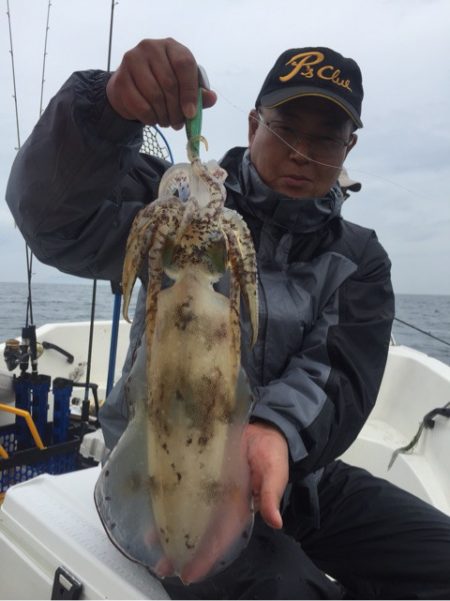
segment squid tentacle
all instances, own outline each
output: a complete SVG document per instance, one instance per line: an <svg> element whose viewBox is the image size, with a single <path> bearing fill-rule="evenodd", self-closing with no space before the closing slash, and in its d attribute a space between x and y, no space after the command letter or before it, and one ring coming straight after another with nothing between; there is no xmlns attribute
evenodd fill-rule
<svg viewBox="0 0 450 601"><path fill-rule="evenodd" d="M242 218L235 213L227 210L227 216L224 221L224 225L230 245L230 261L241 290L250 318L252 329L252 336L251 343L252 347L256 343L258 332L258 319L257 272L256 258L254 252L252 252L253 244L250 232Z"/></svg>
<svg viewBox="0 0 450 601"><path fill-rule="evenodd" d="M148 249L152 247L160 230L168 237L172 232L177 230L185 209L177 197L171 197L163 200L159 199L141 210L133 223L127 243L126 252L123 270L122 284L124 300L123 314L126 320L130 322L128 312L132 291L137 277L143 266L148 254Z"/></svg>

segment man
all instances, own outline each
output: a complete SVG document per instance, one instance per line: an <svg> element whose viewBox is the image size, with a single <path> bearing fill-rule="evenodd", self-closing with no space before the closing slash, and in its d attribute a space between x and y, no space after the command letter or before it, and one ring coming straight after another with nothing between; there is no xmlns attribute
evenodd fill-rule
<svg viewBox="0 0 450 601"><path fill-rule="evenodd" d="M249 149L232 148L221 162L227 172L227 205L241 213L250 228L257 253L260 290L260 335L252 352L243 344L242 358L256 402L245 436L255 502L259 515L248 548L223 574L187 588L176 582L164 582L173 597L213 598L340 598L343 594L367 598L439 598L450 594L450 525L447 517L399 489L336 460L355 439L373 407L384 370L394 309L389 260L373 232L345 221L340 214L343 197L337 181L344 160L357 141L355 130L361 126L362 80L358 64L327 48L303 48L285 51L268 74L249 117ZM139 154L143 123L178 128L195 113L198 78L197 62L187 48L171 40L145 40L126 54L114 75L93 71L74 74L54 99L15 161L6 195L17 223L38 259L79 276L120 280L126 237L136 212L156 197L158 183L167 165ZM107 401L100 418L108 447L112 448L126 426L127 408L123 385L143 328L145 290L140 293L123 377ZM215 104L215 93L203 89L204 107ZM241 320L244 340L248 333L248 322ZM327 578L328 573L346 589Z"/></svg>

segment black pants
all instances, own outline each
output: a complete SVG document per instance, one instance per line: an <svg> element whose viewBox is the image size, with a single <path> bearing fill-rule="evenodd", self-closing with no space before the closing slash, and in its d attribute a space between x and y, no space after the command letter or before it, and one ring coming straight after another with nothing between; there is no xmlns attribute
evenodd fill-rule
<svg viewBox="0 0 450 601"><path fill-rule="evenodd" d="M162 582L173 599L336 599L347 598L370 599L450 599L450 518L417 498L381 479L376 478L364 470L336 461L327 468L319 486L321 524L318 530L304 516L304 501L299 493L293 491L290 504L283 515L284 531L276 531L266 526L258 516L249 545L236 561L223 572L203 582L185 587L177 582ZM337 582L330 580L325 573L333 577Z"/></svg>

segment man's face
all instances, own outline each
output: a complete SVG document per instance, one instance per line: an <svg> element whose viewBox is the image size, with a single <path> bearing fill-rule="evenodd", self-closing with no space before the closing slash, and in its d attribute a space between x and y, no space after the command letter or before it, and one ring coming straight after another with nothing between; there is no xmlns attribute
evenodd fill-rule
<svg viewBox="0 0 450 601"><path fill-rule="evenodd" d="M336 182L342 165L348 153L356 142L357 137L353 132L352 122L345 112L331 101L317 97L306 97L293 100L273 109L262 108L251 111L249 119L249 144L251 160L265 184L282 195L297 198L324 197Z"/></svg>

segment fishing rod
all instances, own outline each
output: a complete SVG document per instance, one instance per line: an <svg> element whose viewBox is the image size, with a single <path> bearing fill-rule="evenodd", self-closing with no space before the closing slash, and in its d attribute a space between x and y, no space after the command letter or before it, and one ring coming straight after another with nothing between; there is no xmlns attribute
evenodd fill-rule
<svg viewBox="0 0 450 601"><path fill-rule="evenodd" d="M31 282L32 276L33 254L28 245L25 243L25 248L27 268L28 295L27 304L26 327L29 327L28 319L30 321L30 325L34 325ZM39 118L42 114L43 110L43 98L45 79L47 49L50 14L51 7L52 5L50 0L48 2L47 11L46 28L45 33L44 46L42 70L39 111Z"/></svg>
<svg viewBox="0 0 450 601"><path fill-rule="evenodd" d="M119 3L115 0L111 0L110 23L109 41L108 46L107 69L107 71L110 71L111 63L112 41L113 37L113 33L114 15L115 5Z"/></svg>
<svg viewBox="0 0 450 601"><path fill-rule="evenodd" d="M10 51L12 72L13 86L13 96L15 107L16 128L17 138L17 144L16 150L19 150L21 146L20 136L19 115L17 93L16 83L15 66L12 31L11 20L11 15L10 11L9 0L6 0L7 9L7 13L9 33Z"/></svg>
<svg viewBox="0 0 450 601"><path fill-rule="evenodd" d="M40 97L39 116L41 116L43 111L43 96L45 80L46 60L47 55L47 51L48 33L50 28L49 26L51 5L51 0L49 0L48 3L47 11L46 30L44 44L43 62L42 69L42 73L41 86Z"/></svg>
<svg viewBox="0 0 450 601"><path fill-rule="evenodd" d="M120 283L111 282L112 290L114 294L114 302L113 315L111 327L111 334L109 358L106 391L106 397L109 394L114 384L115 365L116 363L118 338L121 303L121 288ZM111 61L114 17L115 5L118 3L114 0L111 0L110 19L110 24L107 61L107 71L109 72L111 68ZM93 313L91 316L91 329L90 336L93 335ZM97 282L97 281L95 278L93 285L95 291Z"/></svg>
<svg viewBox="0 0 450 601"><path fill-rule="evenodd" d="M66 386L69 381L65 380L63 385L55 386L55 379L53 389L54 400L53 411L53 424L51 432L48 427L48 397L51 385L51 379L49 375L38 374L38 357L42 352L45 344L37 344L36 327L34 323L31 283L32 277L33 254L27 243L25 244L28 292L25 326L22 330L21 343L14 339L6 342L4 354L5 362L10 370L20 367L20 376L14 376L13 385L15 397L15 408L16 418L13 438L10 438L9 453L13 453L15 457L9 457L13 467L12 472L16 475L8 482L11 484L30 477L28 470L18 469L21 464L20 452L30 450L33 446L33 441L22 418L28 416L36 431L46 442L51 440L55 444L67 441L69 422L68 404L71 387ZM6 0L14 99L17 139L16 152L21 148L19 112L11 15L9 0ZM49 0L47 10L39 110L39 117L42 111L51 2ZM39 454L38 458L42 466L49 458ZM53 470L58 462L53 458ZM27 370L31 362L31 375ZM61 348L52 346L67 355ZM42 443L39 453L44 452ZM79 446L78 441L74 442Z"/></svg>
<svg viewBox="0 0 450 601"><path fill-rule="evenodd" d="M30 357L33 374L37 372L37 351L35 329L33 322L32 295L31 290L32 261L33 256L26 242L25 249L27 273L28 294L26 311L25 326L22 330L22 334L23 342L22 349L27 358L27 364ZM12 21L9 0L6 0L9 37L12 75L13 91L13 95L15 112L17 143L16 151L19 151L21 147L19 111L17 90L16 77L14 48L12 30Z"/></svg>
<svg viewBox="0 0 450 601"><path fill-rule="evenodd" d="M112 389L114 378L119 326L121 299L120 285L117 286L115 283L111 283L114 294L114 304L111 334L109 362L106 391L106 397ZM87 367L85 395L82 407L82 417L88 418L89 406L89 399L88 401L92 358L92 352L95 322L95 312L97 288L97 278L94 278L92 290L91 311L89 335ZM111 0L109 36L107 59L107 71L109 72L111 68L111 61L115 5L119 3L115 0Z"/></svg>
<svg viewBox="0 0 450 601"><path fill-rule="evenodd" d="M21 147L19 111L16 80L15 65L15 60L13 40L11 18L11 14L9 0L6 0L9 37L11 62L13 91L13 95L15 111L16 130L17 142L16 151L19 151ZM27 328L29 325L29 319L33 324L33 319L31 295L31 284L30 279L32 267L32 253L30 257L30 253L28 245L25 242L25 249L27 268L28 293L26 315L25 323Z"/></svg>

